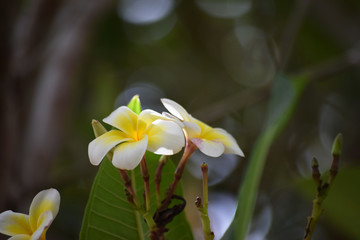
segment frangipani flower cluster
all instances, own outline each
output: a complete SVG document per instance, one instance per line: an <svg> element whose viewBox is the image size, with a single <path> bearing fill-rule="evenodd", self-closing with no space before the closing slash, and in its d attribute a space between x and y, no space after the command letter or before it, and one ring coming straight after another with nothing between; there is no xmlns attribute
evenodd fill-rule
<svg viewBox="0 0 360 240"><path fill-rule="evenodd" d="M162 115L152 110L144 110L138 114L134 112L128 107L122 106L117 109L102 121L116 128L103 134L92 141L89 145L88 151L90 162L94 165L98 165L109 151L113 150L114 154L111 160L114 166L120 169L128 170L132 170L141 162L146 150L162 155L172 155L180 151L185 145L184 132L187 140L192 142L200 151L209 156L214 157L218 157L224 153L245 156L236 141L231 135L221 128L213 128L191 116L184 108L175 102L169 99L161 99L166 109L178 119L170 117L165 114ZM136 95L133 99L139 100Z"/></svg>
<svg viewBox="0 0 360 240"><path fill-rule="evenodd" d="M29 215L14 212L10 210L4 212L0 214L0 233L11 236L10 240L45 240L46 231L49 227L56 216L58 212L60 203L60 196L59 192L55 189L48 189L40 192L35 196L30 206Z"/></svg>

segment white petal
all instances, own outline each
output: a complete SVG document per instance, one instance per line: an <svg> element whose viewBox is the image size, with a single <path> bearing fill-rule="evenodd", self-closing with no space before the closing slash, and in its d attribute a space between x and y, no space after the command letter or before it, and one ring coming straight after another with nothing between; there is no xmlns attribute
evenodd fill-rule
<svg viewBox="0 0 360 240"><path fill-rule="evenodd" d="M189 121L187 120L191 117L190 116L188 113L182 106L175 102L169 99L163 98L162 97L161 101L167 110L172 114L181 120L182 120Z"/></svg>
<svg viewBox="0 0 360 240"><path fill-rule="evenodd" d="M109 151L118 144L122 142L131 140L130 138L126 138L125 134L120 131L116 130L112 130L108 132L107 132L93 140L93 141L89 143L88 149L88 153L90 162L94 165L98 165Z"/></svg>
<svg viewBox="0 0 360 240"><path fill-rule="evenodd" d="M128 135L130 136L134 136L136 132L138 115L131 110L127 107L125 106L121 106L114 111L107 117L103 119L104 122L117 128L124 132Z"/></svg>
<svg viewBox="0 0 360 240"><path fill-rule="evenodd" d="M49 211L52 215L52 218L55 218L58 212L60 203L60 196L59 192L55 189L51 188L51 189L40 191L34 198L31 204L29 216L30 216L30 224L33 231L35 231L38 227L38 222L42 213Z"/></svg>
<svg viewBox="0 0 360 240"><path fill-rule="evenodd" d="M166 155L172 155L178 152L183 148L185 144L185 140L183 132L179 125L172 121L159 120L153 122L149 127L146 132L149 139L148 145L147 149L157 154Z"/></svg>
<svg viewBox="0 0 360 240"><path fill-rule="evenodd" d="M16 213L10 210L3 212L0 215L0 233L10 236L31 234L31 229L29 220L29 216L26 215L21 213Z"/></svg>
<svg viewBox="0 0 360 240"><path fill-rule="evenodd" d="M114 155L112 161L113 165L117 168L127 170L131 170L137 167L144 155L145 154L148 142L148 138L145 134L142 139L138 141L128 142L123 143L119 145L119 146L115 148Z"/></svg>
<svg viewBox="0 0 360 240"><path fill-rule="evenodd" d="M165 112L164 112L161 114L170 120L173 121L178 124L181 128L184 128L184 123L178 118L174 116L169 113Z"/></svg>
<svg viewBox="0 0 360 240"><path fill-rule="evenodd" d="M7 240L31 240L31 237L28 235L20 234L22 235L17 235L10 238Z"/></svg>
<svg viewBox="0 0 360 240"><path fill-rule="evenodd" d="M225 148L223 144L219 142L206 140L207 139L194 138L190 140L198 147L201 152L208 156L213 157L218 157L224 153L224 150Z"/></svg>
<svg viewBox="0 0 360 240"><path fill-rule="evenodd" d="M244 154L238 145L236 141L233 137L233 136L223 129L219 128L214 128L203 137L209 140L212 140L221 142L225 145L225 149L224 153L229 154L234 154L244 157Z"/></svg>

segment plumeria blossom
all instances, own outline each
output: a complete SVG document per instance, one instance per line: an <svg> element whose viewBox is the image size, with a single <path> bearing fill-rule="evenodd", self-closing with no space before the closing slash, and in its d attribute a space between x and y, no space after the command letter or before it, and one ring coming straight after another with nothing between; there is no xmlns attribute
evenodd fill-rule
<svg viewBox="0 0 360 240"><path fill-rule="evenodd" d="M147 150L162 155L172 155L180 151L185 144L184 135L181 128L175 123L166 117L152 110L144 110L138 115L126 106L121 106L102 121L116 128L105 133L95 139L89 144L88 151L90 162L94 165L98 165L109 151L114 148L114 152L112 160L113 165L119 169L130 170L134 169L140 162Z"/></svg>
<svg viewBox="0 0 360 240"><path fill-rule="evenodd" d="M0 233L11 236L10 240L45 240L46 231L49 227L56 216L58 212L60 203L60 196L59 192L55 189L51 189L40 191L34 198L30 206L29 215L14 212L10 210L4 212L0 214Z"/></svg>
<svg viewBox="0 0 360 240"><path fill-rule="evenodd" d="M178 118L181 122L188 139L204 154L213 157L218 157L224 153L227 154L235 154L244 157L243 153L236 141L230 134L223 129L219 128L213 128L193 117L179 104L169 99L163 98L161 100L166 109L173 115Z"/></svg>

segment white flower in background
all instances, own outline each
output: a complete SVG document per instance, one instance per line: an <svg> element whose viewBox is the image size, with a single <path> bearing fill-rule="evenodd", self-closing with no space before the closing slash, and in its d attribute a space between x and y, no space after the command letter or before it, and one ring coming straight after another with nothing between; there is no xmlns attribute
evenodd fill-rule
<svg viewBox="0 0 360 240"><path fill-rule="evenodd" d="M223 129L219 128L213 128L193 117L179 104L169 99L163 98L161 100L166 109L183 123L183 127L188 139L194 144L195 144L200 151L206 155L213 157L218 157L224 153L227 154L235 154L244 157L243 153L236 141L230 134Z"/></svg>
<svg viewBox="0 0 360 240"><path fill-rule="evenodd" d="M55 189L51 189L40 191L34 198L30 206L29 215L14 212L10 210L4 212L0 214L0 233L11 236L10 240L45 240L46 231L49 227L56 216L58 212L60 203L60 196L59 192Z"/></svg>
<svg viewBox="0 0 360 240"><path fill-rule="evenodd" d="M88 151L90 162L94 165L98 165L109 151L114 148L114 153L111 160L114 166L120 169L131 170L135 168L140 162L147 150L162 155L172 155L180 151L185 144L184 134L182 130L177 124L158 113L152 110L144 110L138 115L131 110L127 106L122 106L117 109L102 121L116 128L105 133L95 139L89 144Z"/></svg>

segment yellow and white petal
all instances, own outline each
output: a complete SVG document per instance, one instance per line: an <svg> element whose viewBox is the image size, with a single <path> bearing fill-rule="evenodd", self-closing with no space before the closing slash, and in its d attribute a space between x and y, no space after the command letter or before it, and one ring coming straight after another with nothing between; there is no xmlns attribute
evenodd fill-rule
<svg viewBox="0 0 360 240"><path fill-rule="evenodd" d="M188 121L190 117L189 113L179 104L172 100L166 98L162 98L161 101L166 109L172 114L181 120Z"/></svg>
<svg viewBox="0 0 360 240"><path fill-rule="evenodd" d="M103 119L104 122L117 128L124 132L128 135L134 138L136 134L137 124L138 115L131 110L129 108L125 106L121 106L114 111L107 117Z"/></svg>
<svg viewBox="0 0 360 240"><path fill-rule="evenodd" d="M47 230L51 224L54 219L54 217L51 211L46 211L41 214L38 220L37 227L36 231L32 235L30 240L36 240L43 239L45 240L45 235Z"/></svg>
<svg viewBox="0 0 360 240"><path fill-rule="evenodd" d="M51 188L51 189L40 191L34 198L30 206L30 211L29 215L30 219L30 225L33 232L37 231L38 225L38 221L41 220L40 216L45 212L49 211L52 215L52 218L55 218L58 212L60 203L60 196L59 192L55 189Z"/></svg>
<svg viewBox="0 0 360 240"><path fill-rule="evenodd" d="M213 128L212 130L203 135L203 138L210 140L222 142L225 146L225 148L224 153L229 154L234 154L244 157L244 153L243 152L238 145L236 141L233 137L233 136L223 129L219 128Z"/></svg>
<svg viewBox="0 0 360 240"><path fill-rule="evenodd" d="M172 121L167 121L158 119L153 122L149 127L146 132L149 139L147 149L148 150L156 154L165 155L172 155L180 151L184 147L185 143L185 138L182 130L180 126L176 123Z"/></svg>
<svg viewBox="0 0 360 240"><path fill-rule="evenodd" d="M89 143L88 149L88 153L90 162L94 165L98 165L109 151L118 144L122 142L131 140L133 139L127 138L127 137L123 132L116 130L112 130L108 132L107 132L93 140L93 141Z"/></svg>
<svg viewBox="0 0 360 240"><path fill-rule="evenodd" d="M31 236L30 235L26 235L22 234L21 235L17 235L10 238L7 240L31 240Z"/></svg>
<svg viewBox="0 0 360 240"><path fill-rule="evenodd" d="M148 138L145 134L142 139L138 141L126 142L121 144L115 148L114 155L112 161L113 165L117 168L127 170L131 170L135 168L140 162L144 155L145 154L148 142Z"/></svg>
<svg viewBox="0 0 360 240"><path fill-rule="evenodd" d="M184 123L183 121L184 126L184 130L185 130L189 139L196 138L200 138L201 134L201 128L197 124L193 122L189 122L185 121Z"/></svg>
<svg viewBox="0 0 360 240"><path fill-rule="evenodd" d="M10 210L3 212L0 215L0 233L10 236L21 235L26 235L30 236L32 232L31 230L29 216L21 213L16 213Z"/></svg>
<svg viewBox="0 0 360 240"><path fill-rule="evenodd" d="M190 121L191 122L192 122L198 125L201 130L201 134L204 134L212 130L213 129L212 127L197 119L191 116Z"/></svg>
<svg viewBox="0 0 360 240"><path fill-rule="evenodd" d="M224 145L220 142L197 138L190 139L198 148L201 152L208 156L213 157L218 157L224 153L224 149L225 149Z"/></svg>

